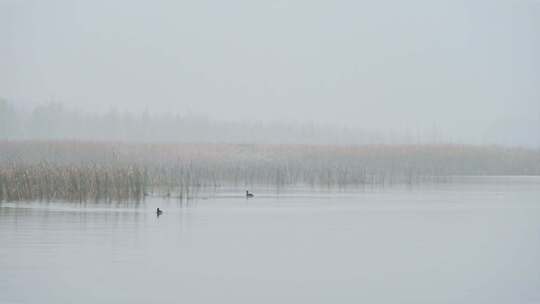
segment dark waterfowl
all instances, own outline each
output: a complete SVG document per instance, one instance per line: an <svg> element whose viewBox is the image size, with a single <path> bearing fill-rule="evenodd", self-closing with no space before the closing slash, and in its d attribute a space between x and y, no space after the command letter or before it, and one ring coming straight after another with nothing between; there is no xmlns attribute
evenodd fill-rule
<svg viewBox="0 0 540 304"><path fill-rule="evenodd" d="M163 212L160 208L159 208L157 208L156 213L158 216L164 213Z"/></svg>
<svg viewBox="0 0 540 304"><path fill-rule="evenodd" d="M250 194L248 190L246 190L246 191L246 198L253 198L254 196L251 192Z"/></svg>

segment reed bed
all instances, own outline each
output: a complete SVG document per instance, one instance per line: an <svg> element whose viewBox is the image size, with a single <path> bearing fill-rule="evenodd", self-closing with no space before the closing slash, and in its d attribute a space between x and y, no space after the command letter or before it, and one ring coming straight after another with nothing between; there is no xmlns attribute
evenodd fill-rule
<svg viewBox="0 0 540 304"><path fill-rule="evenodd" d="M110 201L141 200L150 195L183 198L195 196L198 191L211 188L269 186L278 188L299 185L311 187L345 188L349 187L376 187L403 184L413 185L432 182L443 182L455 175L540 175L540 151L514 148L466 146L459 145L399 146L313 146L299 145L151 144L138 144L75 142L5 142L0 142L0 201L62 200L73 201Z"/></svg>
<svg viewBox="0 0 540 304"><path fill-rule="evenodd" d="M10 201L53 200L86 201L93 200L97 201L102 200L140 200L144 195L147 175L143 168L136 166L117 167L111 166L107 167L95 165L67 166L44 163L35 165L13 165L0 168L0 200Z"/></svg>

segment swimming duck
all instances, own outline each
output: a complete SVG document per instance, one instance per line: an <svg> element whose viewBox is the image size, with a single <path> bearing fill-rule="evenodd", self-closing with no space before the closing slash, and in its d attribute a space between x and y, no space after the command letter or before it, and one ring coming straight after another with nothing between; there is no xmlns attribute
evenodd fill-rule
<svg viewBox="0 0 540 304"><path fill-rule="evenodd" d="M246 190L246 191L246 198L253 198L254 196L251 192L250 194L248 190Z"/></svg>

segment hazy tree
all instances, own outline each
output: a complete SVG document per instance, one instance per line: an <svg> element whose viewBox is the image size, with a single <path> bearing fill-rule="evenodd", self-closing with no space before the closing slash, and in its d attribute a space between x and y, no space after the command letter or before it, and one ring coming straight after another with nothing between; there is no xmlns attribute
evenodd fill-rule
<svg viewBox="0 0 540 304"><path fill-rule="evenodd" d="M10 139L15 138L19 135L18 117L17 113L12 105L6 100L0 98L0 139Z"/></svg>

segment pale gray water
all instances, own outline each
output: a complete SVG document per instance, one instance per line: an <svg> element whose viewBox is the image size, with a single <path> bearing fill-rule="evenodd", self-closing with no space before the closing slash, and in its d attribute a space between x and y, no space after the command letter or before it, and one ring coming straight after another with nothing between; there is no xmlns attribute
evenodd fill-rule
<svg viewBox="0 0 540 304"><path fill-rule="evenodd" d="M194 201L187 205L153 199L141 204L17 203L0 203L0 303L404 303L540 303L540 178L470 178L467 182L411 189L391 189L348 192L302 191L256 193L257 197L251 200L230 195ZM157 219L153 210L159 205L166 213Z"/></svg>

